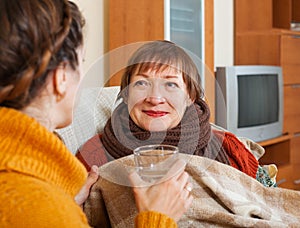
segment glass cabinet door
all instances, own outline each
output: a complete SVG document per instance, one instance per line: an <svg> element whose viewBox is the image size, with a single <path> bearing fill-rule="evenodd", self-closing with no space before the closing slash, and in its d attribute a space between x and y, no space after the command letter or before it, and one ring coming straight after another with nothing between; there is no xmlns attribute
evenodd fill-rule
<svg viewBox="0 0 300 228"><path fill-rule="evenodd" d="M196 55L204 62L204 11L203 0L165 0L165 39L169 40L192 52Z"/></svg>

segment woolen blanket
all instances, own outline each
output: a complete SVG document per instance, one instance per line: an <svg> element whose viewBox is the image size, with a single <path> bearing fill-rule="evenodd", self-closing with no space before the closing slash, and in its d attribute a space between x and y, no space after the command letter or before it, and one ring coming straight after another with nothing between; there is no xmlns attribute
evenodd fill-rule
<svg viewBox="0 0 300 228"><path fill-rule="evenodd" d="M191 177L191 181L193 184L193 189L191 193L194 197L192 205L178 223L179 227L275 227L299 227L300 221L300 212L299 208L300 198L300 192L281 188L271 188L265 187L254 179L232 167L210 159L193 155L180 154L179 156L187 162L186 170ZM134 227L134 218L137 214L133 194L126 177L126 172L132 168L133 164L133 157L132 155L106 164L100 168L100 177L97 183L93 187L89 198L84 206L84 210L92 226L99 227ZM107 216L99 216L104 211Z"/></svg>

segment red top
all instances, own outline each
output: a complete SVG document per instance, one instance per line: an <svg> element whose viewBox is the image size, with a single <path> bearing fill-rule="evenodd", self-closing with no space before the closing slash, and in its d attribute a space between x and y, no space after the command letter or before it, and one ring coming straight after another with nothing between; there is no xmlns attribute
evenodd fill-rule
<svg viewBox="0 0 300 228"><path fill-rule="evenodd" d="M222 145L226 152L230 162L231 166L241 171L254 178L256 178L256 173L259 165L258 161L254 156L245 146L242 142L238 140L236 136L229 132L226 132L214 130L215 135L223 140ZM98 134L100 135L96 135L90 139L80 148L76 154L76 156L84 165L88 171L90 170L92 165L100 166L108 162L105 152L105 149L101 141L102 134Z"/></svg>

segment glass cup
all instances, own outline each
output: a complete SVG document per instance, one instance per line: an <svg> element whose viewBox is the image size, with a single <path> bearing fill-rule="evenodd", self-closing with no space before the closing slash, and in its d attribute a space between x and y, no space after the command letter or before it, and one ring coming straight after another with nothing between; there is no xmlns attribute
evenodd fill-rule
<svg viewBox="0 0 300 228"><path fill-rule="evenodd" d="M157 181L167 174L172 165L174 164L177 159L179 152L178 147L169 145L162 145L156 144L158 145L148 145L139 147L134 150L134 159L137 170L138 173L143 180L150 183L153 183Z"/></svg>

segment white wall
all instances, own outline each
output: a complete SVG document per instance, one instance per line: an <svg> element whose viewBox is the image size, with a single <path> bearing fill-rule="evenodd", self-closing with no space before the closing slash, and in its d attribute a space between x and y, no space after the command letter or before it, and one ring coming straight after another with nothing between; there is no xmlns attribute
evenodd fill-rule
<svg viewBox="0 0 300 228"><path fill-rule="evenodd" d="M215 66L230 66L234 64L234 24L233 26L234 21L233 14L234 16L233 7L233 0L214 0L214 58Z"/></svg>
<svg viewBox="0 0 300 228"><path fill-rule="evenodd" d="M86 24L84 29L85 39L85 53L84 72L88 76L87 80L91 82L90 84L102 86L105 82L102 70L92 72L88 70L94 65L97 60L99 60L107 50L108 35L108 22L107 24L108 16L108 0L73 0L79 7L85 18ZM99 68L103 70L103 67Z"/></svg>

